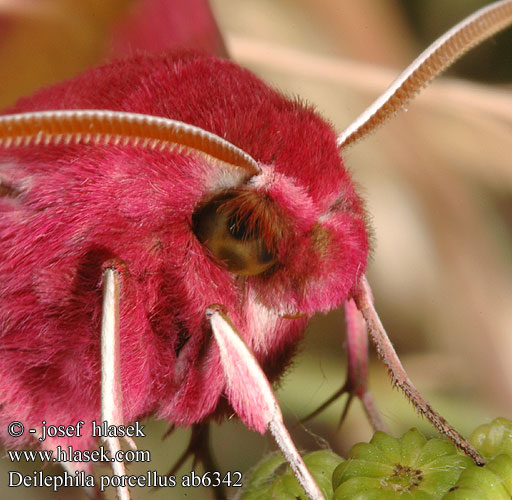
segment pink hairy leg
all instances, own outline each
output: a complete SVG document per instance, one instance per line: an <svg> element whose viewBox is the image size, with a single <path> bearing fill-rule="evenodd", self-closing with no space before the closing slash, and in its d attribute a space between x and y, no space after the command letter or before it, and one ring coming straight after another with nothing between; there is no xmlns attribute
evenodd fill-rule
<svg viewBox="0 0 512 500"><path fill-rule="evenodd" d="M340 428L345 419L354 397L359 399L374 430L386 431L386 427L379 414L374 398L368 388L368 333L366 324L361 313L357 308L353 298L344 303L346 327L346 341L348 356L348 362L346 380L340 389L319 407L301 420L303 422L315 417L346 393L348 396L339 423Z"/></svg>
<svg viewBox="0 0 512 500"><path fill-rule="evenodd" d="M311 500L324 500L324 497L303 461L292 440L284 424L282 414L269 382L255 358L226 314L222 313L221 306L213 305L208 308L207 317L210 322L215 339L219 348L220 357L226 380L226 391L230 403L241 420L250 428L262 433L268 428L290 465L299 482Z"/></svg>
<svg viewBox="0 0 512 500"><path fill-rule="evenodd" d="M345 385L345 391L350 394L340 421L341 425L348 411L350 403L354 395L359 398L370 422L374 430L380 430L385 431L386 427L381 418L372 395L368 388L368 331L363 316L357 308L353 300L349 299L344 305L347 330L347 342L348 358L347 379Z"/></svg>

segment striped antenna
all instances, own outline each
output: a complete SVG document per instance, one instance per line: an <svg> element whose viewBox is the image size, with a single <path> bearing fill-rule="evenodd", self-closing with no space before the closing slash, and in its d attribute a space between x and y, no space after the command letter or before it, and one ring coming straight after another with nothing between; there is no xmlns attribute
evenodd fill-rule
<svg viewBox="0 0 512 500"><path fill-rule="evenodd" d="M128 145L161 150L181 146L192 149L247 171L249 177L256 175L261 171L256 161L245 152L217 135L192 125L166 118L134 113L104 110L62 110L54 111L32 112L0 116L0 148L41 145L80 144Z"/></svg>
<svg viewBox="0 0 512 500"><path fill-rule="evenodd" d="M512 0L501 0L493 3L477 11L459 23L429 46L424 52L420 54L406 70L402 72L386 91L369 106L354 122L339 135L337 142L339 148L348 146L374 130L403 108L418 92L455 61L474 46L502 30L512 25Z"/></svg>

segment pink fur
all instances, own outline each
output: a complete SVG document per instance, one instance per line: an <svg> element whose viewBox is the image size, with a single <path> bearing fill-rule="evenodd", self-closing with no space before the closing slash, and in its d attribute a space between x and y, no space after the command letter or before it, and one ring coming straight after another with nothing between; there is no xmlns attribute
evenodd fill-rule
<svg viewBox="0 0 512 500"><path fill-rule="evenodd" d="M224 185L227 172L203 158L180 152L159 152L128 147L76 146L31 147L0 152L0 180L11 189L9 196L0 197L0 436L6 444L13 444L6 432L7 422L18 419L28 427L40 427L42 420L58 425L100 419L100 362L101 274L103 262L114 259L124 264L121 303L121 372L126 422L151 414L184 426L225 413L224 380L218 352L205 318L205 308L216 302L224 305L272 381L278 378L287 364L311 314L340 306L366 267L368 244L363 209L337 151L334 131L307 105L284 97L243 68L224 60L186 52L155 56L141 56L93 69L73 80L43 90L6 112L10 113L32 110L98 108L136 112L179 119L218 134L248 152L262 165L262 174L248 182L247 187L272 200L292 235L279 242L278 263L273 273L245 278L235 276L216 263L192 232L192 214L199 203ZM298 320L280 316L298 312L306 315ZM88 448L94 444L86 435L80 444ZM253 316L256 310L265 311L260 321Z"/></svg>

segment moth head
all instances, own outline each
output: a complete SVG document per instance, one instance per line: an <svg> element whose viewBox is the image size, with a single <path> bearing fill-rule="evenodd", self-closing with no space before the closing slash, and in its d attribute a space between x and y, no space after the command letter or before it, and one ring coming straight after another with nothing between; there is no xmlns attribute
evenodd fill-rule
<svg viewBox="0 0 512 500"><path fill-rule="evenodd" d="M299 100L282 95L248 71L230 62L193 54L161 56L144 61L145 68L134 59L131 70L135 89L141 88L149 67L166 68L159 76L165 84L155 85L150 99L145 93L129 110L107 111L95 110L42 111L4 118L5 139L9 144L40 145L69 141L123 144L142 149L139 158L155 170L167 157L169 162L179 161L183 179L178 192L168 189L172 185L164 175L154 195L168 197L161 203L172 208L174 220L179 220L179 226L162 229L162 247L179 247L185 254L183 274L194 277L196 289L206 294L205 301L222 301L225 290L234 290L233 286L251 291L260 303L283 315L311 314L339 307L347 298L367 265L368 239L362 203L342 162L333 128L308 105ZM47 103L42 92L38 100ZM208 269L198 272L205 263Z"/></svg>
<svg viewBox="0 0 512 500"><path fill-rule="evenodd" d="M272 166L262 166L260 174L250 179L245 185L218 193L200 203L193 215L193 231L205 248L208 257L255 291L259 302L285 316L307 315L337 307L348 297L357 281L365 270L368 251L367 229L362 202L355 192L351 183L342 182L342 191L326 208L322 200L315 200L308 191L307 186L300 185L295 178L281 174ZM341 160L337 158L341 170Z"/></svg>
<svg viewBox="0 0 512 500"><path fill-rule="evenodd" d="M365 271L369 247L367 225L362 202L340 155L336 130L309 105L300 100L283 95L246 70L226 61L195 59L189 63L195 69L182 75L185 79L198 74L209 76L189 101L209 102L208 97L215 94L215 106L205 106L194 110L193 124L229 141L253 159L257 168L240 182L226 183L226 175L215 173L218 182L209 174L192 214L192 230L204 249L204 254L254 292L260 302L283 315L311 314L339 307L347 298L358 279Z"/></svg>

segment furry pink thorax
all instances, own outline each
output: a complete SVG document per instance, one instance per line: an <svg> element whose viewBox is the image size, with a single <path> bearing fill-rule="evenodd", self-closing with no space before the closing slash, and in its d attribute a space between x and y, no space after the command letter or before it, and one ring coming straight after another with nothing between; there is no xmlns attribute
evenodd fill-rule
<svg viewBox="0 0 512 500"><path fill-rule="evenodd" d="M151 413L180 425L188 425L225 411L223 374L218 352L205 318L205 309L213 303L223 304L272 381L277 379L289 360L310 316L340 306L347 298L366 265L368 245L363 208L337 150L334 130L310 108L300 101L287 99L248 71L228 61L187 52L156 56L140 56L95 68L70 81L43 90L23 100L6 113L58 109L110 109L168 117L198 126L223 137L248 153L261 164L261 173L242 186L269 201L286 229L277 247L277 264L271 272L249 277L236 277L215 260L192 232L192 213L201 202L242 182L232 168L186 151L156 151L128 146L73 145L65 146L35 146L0 152L0 180L9 193L0 197L0 438L9 445L6 427L11 420L21 420L26 427L40 427L42 419L56 425L74 424L79 420L100 420L100 363L101 275L105 261L118 262L123 270L121 304L121 373L125 420L129 422ZM93 446L90 437L80 444Z"/></svg>

